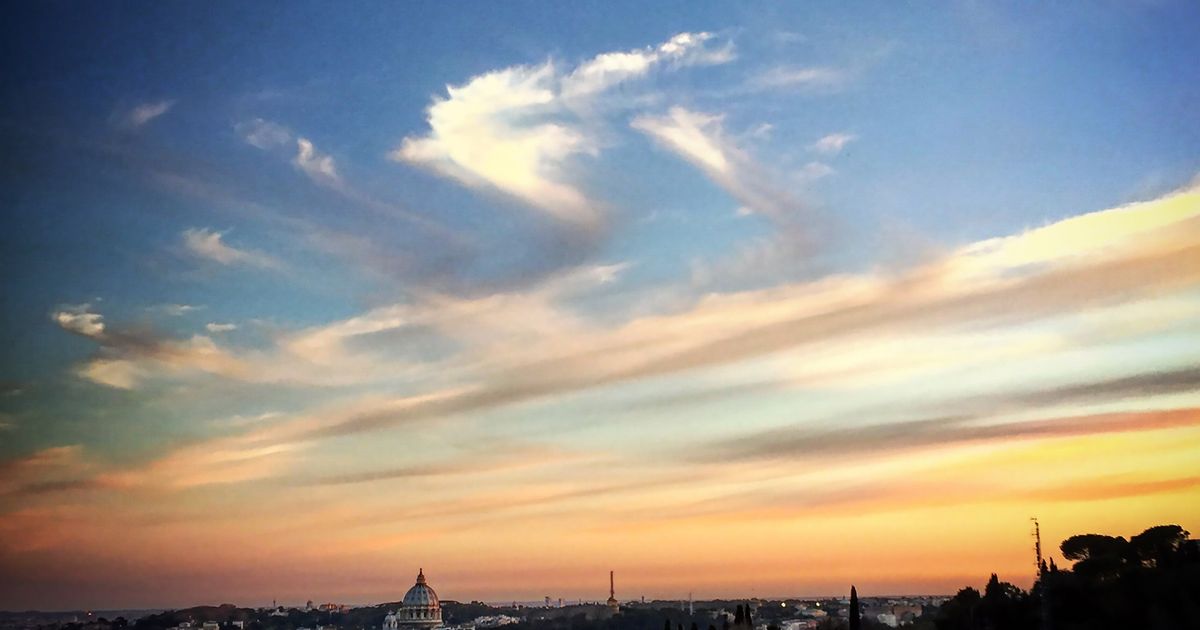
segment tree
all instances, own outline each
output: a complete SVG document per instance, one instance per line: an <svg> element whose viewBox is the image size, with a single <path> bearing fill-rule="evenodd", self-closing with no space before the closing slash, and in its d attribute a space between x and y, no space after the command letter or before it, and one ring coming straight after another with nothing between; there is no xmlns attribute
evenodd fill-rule
<svg viewBox="0 0 1200 630"><path fill-rule="evenodd" d="M739 627L745 624L745 612L743 606L739 603L736 608L735 616L734 625Z"/></svg>
<svg viewBox="0 0 1200 630"><path fill-rule="evenodd" d="M664 621L664 630L672 630L671 622L669 618Z"/></svg>
<svg viewBox="0 0 1200 630"><path fill-rule="evenodd" d="M850 596L849 625L849 630L861 630L861 617L860 606L855 586L852 585Z"/></svg>
<svg viewBox="0 0 1200 630"><path fill-rule="evenodd" d="M749 628L754 628L753 622L750 603L746 603L745 608L745 625Z"/></svg>
<svg viewBox="0 0 1200 630"><path fill-rule="evenodd" d="M1177 525L1161 525L1149 528L1130 539L1130 545L1142 566L1153 568L1165 564L1171 564L1174 558L1187 542L1189 533Z"/></svg>

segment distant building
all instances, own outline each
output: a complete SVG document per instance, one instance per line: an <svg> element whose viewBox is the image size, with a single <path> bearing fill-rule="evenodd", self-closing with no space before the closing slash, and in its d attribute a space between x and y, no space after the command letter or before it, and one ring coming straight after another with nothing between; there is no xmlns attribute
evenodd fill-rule
<svg viewBox="0 0 1200 630"><path fill-rule="evenodd" d="M391 612L386 616L382 628L384 630L431 630L442 627L442 612L437 594L427 583L422 568L418 574L415 585L408 590L403 599L400 610Z"/></svg>

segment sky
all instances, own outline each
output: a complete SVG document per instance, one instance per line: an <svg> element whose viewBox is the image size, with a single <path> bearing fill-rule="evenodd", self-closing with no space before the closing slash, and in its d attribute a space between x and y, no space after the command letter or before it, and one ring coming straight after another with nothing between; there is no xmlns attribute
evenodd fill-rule
<svg viewBox="0 0 1200 630"><path fill-rule="evenodd" d="M1168 1L1013 5L978 3L431 3L40 2L8 7L0 32L0 274L0 609L175 607L207 603L395 602L422 568L444 600L606 599L607 572L615 569L620 599L844 594L949 593L997 574L1027 588L1034 577L1030 516L1039 518L1046 549L1079 532L1129 536L1164 522L1200 531L1200 4Z"/></svg>

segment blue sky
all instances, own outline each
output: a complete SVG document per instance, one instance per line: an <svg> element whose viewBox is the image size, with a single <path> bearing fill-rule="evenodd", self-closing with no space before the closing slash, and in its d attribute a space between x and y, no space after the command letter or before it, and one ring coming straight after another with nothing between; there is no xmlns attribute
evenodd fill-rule
<svg viewBox="0 0 1200 630"><path fill-rule="evenodd" d="M979 448L1051 451L1089 471L1101 460L1057 441L1137 432L1158 463L1130 455L1123 476L1195 498L1176 464L1196 453L1194 356L1200 345L1195 176L1200 172L1200 8L1185 1L1044 6L603 2L470 4L201 3L16 6L5 21L0 133L3 158L0 445L0 523L17 541L0 553L0 566L76 568L105 559L98 541L104 531L179 520L263 503L299 518L300 492L331 485L367 519L396 512L388 497L409 496L429 528L344 532L324 521L312 529L380 562L420 560L405 535L435 539L453 585L500 597L519 596L468 570L471 526L455 521L443 498L487 476L500 506L466 493L457 499L501 520L512 513L567 549L577 519L639 523L630 546L647 554L624 560L652 593L686 587L658 574L660 531L640 520L642 503L698 518L694 542L817 510L808 535L843 531L819 486L873 487L895 474L928 475L928 493L943 492L951 460ZM846 430L887 438L862 447L863 462L811 476L809 457L770 444L844 443ZM1079 525L1123 501L1141 501L1129 518L1196 519L1197 512L1163 513L1152 500L1124 495L1042 505ZM137 595L134 581L84 591L96 601L149 605L224 595L199 577L176 593ZM741 487L763 521L713 525L700 505ZM116 504L135 516L89 532L35 537L44 517L67 523ZM84 604L49 572L0 606ZM215 525L203 540L234 551L271 531L261 522ZM914 591L959 580L949 566L941 574L875 574L879 585ZM309 580L340 598L387 597L369 569L342 585ZM719 444L770 464L754 470L702 458ZM590 480L614 465L651 482L597 488ZM772 588L825 589L819 578L765 572ZM1026 478L995 490L1003 496L1058 496ZM266 595L261 575L231 581L247 599ZM130 574L161 577L170 571L143 557ZM195 577L221 568L178 552ZM583 568L600 558L586 546L567 555ZM501 527L492 543L529 544ZM711 594L733 593L736 583L711 582ZM565 585L582 576L555 564Z"/></svg>

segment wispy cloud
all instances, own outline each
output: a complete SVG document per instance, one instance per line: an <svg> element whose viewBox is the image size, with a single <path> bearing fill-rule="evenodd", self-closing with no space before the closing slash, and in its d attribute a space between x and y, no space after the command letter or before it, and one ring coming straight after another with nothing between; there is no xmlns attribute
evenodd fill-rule
<svg viewBox="0 0 1200 630"><path fill-rule="evenodd" d="M294 136L291 130L277 123L260 118L256 118L235 125L234 129L243 139L247 143L261 150L271 150L285 147L292 143Z"/></svg>
<svg viewBox="0 0 1200 630"><path fill-rule="evenodd" d="M156 309L169 316L178 317L194 311L200 310L204 307L193 305L172 303L172 304L162 304Z"/></svg>
<svg viewBox="0 0 1200 630"><path fill-rule="evenodd" d="M208 322L205 326L206 330L211 333L219 333L232 331L238 328L237 324L229 323Z"/></svg>
<svg viewBox="0 0 1200 630"><path fill-rule="evenodd" d="M851 142L857 139L857 135L845 133L833 133L822 137L809 145L809 149L815 152L830 155L835 155L839 153Z"/></svg>
<svg viewBox="0 0 1200 630"><path fill-rule="evenodd" d="M703 285L734 281L741 283L750 277L778 279L780 272L803 270L803 260L812 256L826 229L828 221L819 215L803 200L782 183L785 179L756 162L725 130L722 116L697 112L673 106L664 116L643 115L633 119L630 126L653 139L656 143L692 164L740 203L737 213L742 216L760 215L771 221L777 229L775 235L746 244L728 257L711 263L703 261L696 263L693 277ZM833 172L828 166L814 161L797 174L798 183L808 183Z"/></svg>
<svg viewBox="0 0 1200 630"><path fill-rule="evenodd" d="M813 67L778 66L764 71L750 79L749 84L751 88L763 90L782 89L816 91L834 91L840 89L848 83L850 77L845 71L834 68L817 66Z"/></svg>
<svg viewBox="0 0 1200 630"><path fill-rule="evenodd" d="M189 228L182 233L183 244L186 250L193 255L200 258L218 263L225 266L246 265L268 269L282 269L283 265L281 261L269 255L251 250L233 247L223 241L224 233L205 228Z"/></svg>
<svg viewBox="0 0 1200 630"><path fill-rule="evenodd" d="M341 180L338 174L334 160L331 156L318 151L310 140L301 137L296 140L298 151L292 163L311 179L321 184L340 185Z"/></svg>
<svg viewBox="0 0 1200 630"><path fill-rule="evenodd" d="M176 102L175 100L162 100L139 104L128 111L121 119L122 125L128 128L133 129L140 128L155 119L169 112Z"/></svg>

